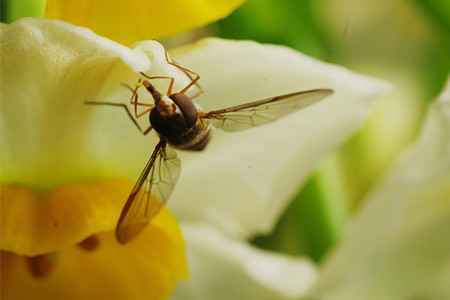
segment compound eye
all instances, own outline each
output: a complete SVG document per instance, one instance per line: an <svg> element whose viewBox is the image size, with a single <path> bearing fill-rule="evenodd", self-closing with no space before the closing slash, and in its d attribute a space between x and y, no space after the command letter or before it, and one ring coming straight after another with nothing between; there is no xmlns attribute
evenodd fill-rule
<svg viewBox="0 0 450 300"><path fill-rule="evenodd" d="M189 128L195 125L198 117L198 114L196 106L190 98L184 94L180 93L177 93L170 96L170 97L176 104L182 112L185 120L186 124Z"/></svg>

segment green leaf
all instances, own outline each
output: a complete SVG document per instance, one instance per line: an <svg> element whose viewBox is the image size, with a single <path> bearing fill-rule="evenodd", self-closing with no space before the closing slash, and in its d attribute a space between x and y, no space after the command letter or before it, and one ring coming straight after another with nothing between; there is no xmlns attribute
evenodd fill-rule
<svg viewBox="0 0 450 300"><path fill-rule="evenodd" d="M47 1L45 0L1 0L0 11L0 21L3 22L10 23L20 18L25 17L42 17L44 13Z"/></svg>

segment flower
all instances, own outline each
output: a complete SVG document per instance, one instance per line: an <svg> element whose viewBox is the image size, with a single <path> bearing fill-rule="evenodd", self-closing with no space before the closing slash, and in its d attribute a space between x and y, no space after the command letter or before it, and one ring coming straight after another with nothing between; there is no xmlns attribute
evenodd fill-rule
<svg viewBox="0 0 450 300"><path fill-rule="evenodd" d="M155 136L142 137L122 110L86 106L82 102L90 100L127 102L130 92L120 86L121 82L133 85L137 80L137 72L174 76L177 89L188 82L186 75L166 63L162 46L154 41L143 41L131 49L98 36L88 30L58 21L24 19L9 25L1 25L2 96L0 102L0 139L2 220L0 245L8 274L1 283L4 290L39 299L53 297L67 292L73 299L106 296L113 299L150 297L157 300L167 295L177 280L186 277L182 241L175 221L165 210L137 240L121 248L114 243L110 233L132 182L137 176L156 142ZM197 102L204 108L221 107L300 90L323 87L335 89L334 95L316 105L267 125L233 134L215 130L209 147L201 153L180 152L183 172L168 205L181 223L187 245L191 277L176 290L175 298L218 299L232 295L245 295L249 299L287 299L303 295L314 281L315 269L310 262L268 253L250 246L246 241L254 235L270 231L292 195L320 159L340 144L363 123L373 99L388 88L385 83L353 73L343 68L319 62L287 48L248 42L207 39L173 51L176 60L200 73L204 94ZM51 265L55 251L57 255L54 272L38 284L27 278L17 255L45 255L30 263L36 267ZM93 234L101 239L100 248L94 252L81 252L76 244L88 239L83 248ZM289 274L289 278L279 278L280 274ZM227 292L218 295L217 288Z"/></svg>
<svg viewBox="0 0 450 300"><path fill-rule="evenodd" d="M306 258L295 258L260 250L247 243L250 238L271 231L300 183L304 181L320 160L333 150L355 131L365 120L373 100L390 88L386 83L370 78L355 74L341 67L323 63L284 47L258 44L253 42L239 42L210 39L171 52L178 62L191 67L202 75L201 83L207 93L197 101L207 108L222 106L284 93L299 89L326 87L336 90L334 95L315 106L266 126L234 134L215 131L211 144L202 155L188 155L180 182L175 191L170 206L181 221L187 244L191 279L180 284L172 299L295 299L306 294L316 279L316 266Z"/></svg>
<svg viewBox="0 0 450 300"><path fill-rule="evenodd" d="M2 79L0 107L1 148L0 153L0 246L2 264L0 286L2 299L46 299L50 298L91 299L102 296L112 299L141 299L143 293L154 299L164 299L173 289L177 281L187 277L184 241L176 221L168 211L163 211L134 243L126 247L118 247L112 235L120 210L133 182L114 172L114 162L109 163L108 149L101 139L91 135L103 131L101 121L82 104L85 99L95 96L113 70L123 74L134 74L133 68L148 68L150 61L143 55L135 54L129 49L95 35L90 31L59 22L25 19L9 25L0 25L0 54ZM90 127L95 122L99 127Z"/></svg>
<svg viewBox="0 0 450 300"><path fill-rule="evenodd" d="M345 239L325 265L314 292L315 299L327 300L380 299L388 300L419 299L450 299L450 243L448 237L450 233L450 78L446 89L438 100L431 106L417 141L402 154L382 181L365 199L366 204L354 219Z"/></svg>
<svg viewBox="0 0 450 300"><path fill-rule="evenodd" d="M201 26L226 16L245 1L243 0L220 0L186 1L182 0L160 1L155 0L107 1L80 0L76 1L58 0L48 0L46 13L46 17L61 19L72 23L90 28L102 35L125 44L130 44L135 41L172 35L192 28Z"/></svg>

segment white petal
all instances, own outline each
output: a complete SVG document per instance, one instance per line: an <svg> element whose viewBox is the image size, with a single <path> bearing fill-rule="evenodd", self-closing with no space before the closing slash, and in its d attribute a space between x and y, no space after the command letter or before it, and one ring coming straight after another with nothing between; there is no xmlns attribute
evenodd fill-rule
<svg viewBox="0 0 450 300"><path fill-rule="evenodd" d="M319 62L286 48L246 42L238 42L210 39L179 51L176 58L202 75L201 83L206 93L200 103L207 107L221 107L278 94L311 88L328 87L336 90L335 95L319 104L274 123L241 133L227 134L216 130L211 144L203 153L182 153L183 170L171 202L176 212L185 220L204 220L235 235L246 236L269 231L300 183L314 167L319 159L328 153L358 128L366 117L371 100L386 88L385 84L352 73L344 69ZM135 84L137 71L145 70L149 74L170 75L176 77L176 88L183 86L189 80L183 73L166 64L162 47L154 41L140 43L132 50L100 37L85 29L61 22L26 19L9 25L1 25L0 49L2 86L0 129L0 160L2 164L1 182L12 182L46 188L59 184L90 179L126 177L134 181L150 154L156 140L155 135L142 136L119 107L88 107L82 103L87 100L127 102L130 92L120 86L120 82ZM142 126L148 125L148 119L143 117ZM161 89L168 83L162 83L157 86Z"/></svg>
<svg viewBox="0 0 450 300"><path fill-rule="evenodd" d="M185 282L181 282L171 299L189 300L208 299L223 300L236 299L250 299L267 300L296 299L304 295L316 278L316 272L312 263L305 259L297 259L277 254L269 253L230 239L208 225L192 224L183 224L183 230L187 243L187 250L189 259L190 279Z"/></svg>
<svg viewBox="0 0 450 300"><path fill-rule="evenodd" d="M205 108L222 107L295 91L317 88L331 88L335 90L335 94L318 104L273 123L243 132L230 134L216 130L209 146L203 153L184 155L198 159L185 159L181 180L173 196L171 204L176 213L186 220L204 220L234 235L243 237L270 231L278 217L301 183L316 165L319 160L332 151L360 126L366 117L372 100L388 88L385 83L353 73L341 67L323 63L284 47L257 44L253 42L243 42L208 39L174 52L176 60L200 73L205 95L197 101Z"/></svg>
<svg viewBox="0 0 450 300"><path fill-rule="evenodd" d="M432 105L422 131L418 139L399 160L380 185L367 199L367 204L351 226L348 237L326 265L318 285L316 296L324 300L335 300L362 299L369 300L450 299L450 129L450 80L448 89L437 103Z"/></svg>
<svg viewBox="0 0 450 300"><path fill-rule="evenodd" d="M155 42L149 43L154 46L144 54L96 35L89 30L62 22L39 19L23 19L10 25L2 24L0 28L1 91L0 104L0 182L24 184L40 188L47 188L60 184L89 179L128 177L134 180L142 167L156 140L154 135L143 137L133 125L123 109L114 107L87 106L83 102L87 100L127 102L131 93L121 86L121 81L132 85L137 81L136 71L159 70L164 54L161 45ZM144 118L142 127L148 125L148 119ZM180 80L186 76L179 72Z"/></svg>

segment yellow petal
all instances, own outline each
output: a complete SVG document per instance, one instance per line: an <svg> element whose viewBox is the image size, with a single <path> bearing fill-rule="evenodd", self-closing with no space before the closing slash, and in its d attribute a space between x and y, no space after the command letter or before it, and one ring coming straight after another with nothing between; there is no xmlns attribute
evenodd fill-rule
<svg viewBox="0 0 450 300"><path fill-rule="evenodd" d="M178 0L162 1L154 0L150 1L136 0L127 1L87 0L48 0L46 13L48 17L62 19L80 25L88 27L100 34L125 44L129 44L138 40L157 38L170 35L197 27L222 18L226 16L234 9L244 2L243 0L198 0L192 1Z"/></svg>
<svg viewBox="0 0 450 300"><path fill-rule="evenodd" d="M99 234L100 246L94 251L86 251L76 246L67 247L58 253L55 258L55 266L53 271L43 278L33 277L23 257L5 252L0 253L2 273L0 280L0 289L2 293L2 300L17 299L63 299L67 300L76 299L150 299L154 300L166 299L175 286L177 280L186 277L186 265L178 229L174 230L175 221L167 212L162 212L155 223L134 240L125 246L117 244L111 232ZM176 239L166 234L172 230L177 235Z"/></svg>
<svg viewBox="0 0 450 300"><path fill-rule="evenodd" d="M59 251L76 243L95 233L114 230L120 210L131 186L131 182L110 180L93 184L73 184L60 187L48 192L33 192L25 188L1 185L0 212L0 249L23 255L35 255ZM166 247L164 251L168 253L178 252L176 265L182 262L184 244L180 231L176 222L169 212L163 210L144 231L152 234L152 244L156 247L162 245Z"/></svg>

